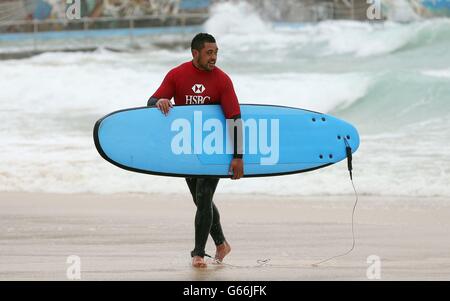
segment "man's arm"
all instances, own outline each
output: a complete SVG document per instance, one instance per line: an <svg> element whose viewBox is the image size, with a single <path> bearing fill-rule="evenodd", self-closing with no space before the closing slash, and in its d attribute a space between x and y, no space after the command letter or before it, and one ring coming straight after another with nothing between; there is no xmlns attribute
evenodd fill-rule
<svg viewBox="0 0 450 301"><path fill-rule="evenodd" d="M243 132L241 116L240 107L231 79L225 74L223 74L223 84L221 94L221 106L224 112L225 118L233 120L233 127L235 128L229 129L232 136L233 134L233 141L234 145L233 158L242 159L243 155L243 147L242 142L243 136Z"/></svg>
<svg viewBox="0 0 450 301"><path fill-rule="evenodd" d="M149 98L147 102L147 106L151 107L155 107L157 102L158 102L159 99L155 97L153 97L153 96Z"/></svg>
<svg viewBox="0 0 450 301"><path fill-rule="evenodd" d="M161 85L153 95L149 99L147 102L147 106L152 107L157 107L164 115L168 114L171 107L173 106L170 100L175 94L174 73L173 68L165 77Z"/></svg>
<svg viewBox="0 0 450 301"><path fill-rule="evenodd" d="M233 119L233 127L235 128L230 129L230 134L233 135L234 150L233 151L233 158L231 162L229 170L230 174L232 173L232 179L239 179L243 176L244 172L243 158L243 129L241 117L239 104L231 79L224 73L222 78L223 84L221 94L221 104L224 114L227 119Z"/></svg>
<svg viewBox="0 0 450 301"><path fill-rule="evenodd" d="M233 128L233 143L234 147L233 154L233 158L242 159L243 157L243 132L241 114L238 114L232 117L234 121Z"/></svg>
<svg viewBox="0 0 450 301"><path fill-rule="evenodd" d="M156 107L165 115L167 115L168 114L171 107L173 107L173 106L170 100L166 98L162 98L150 97L150 98L147 102L147 106L152 107Z"/></svg>
<svg viewBox="0 0 450 301"><path fill-rule="evenodd" d="M244 174L243 151L243 129L241 115L237 114L232 117L233 119L232 127L229 128L230 134L233 135L233 158L230 164L229 171L230 175L232 175L231 179L240 179Z"/></svg>

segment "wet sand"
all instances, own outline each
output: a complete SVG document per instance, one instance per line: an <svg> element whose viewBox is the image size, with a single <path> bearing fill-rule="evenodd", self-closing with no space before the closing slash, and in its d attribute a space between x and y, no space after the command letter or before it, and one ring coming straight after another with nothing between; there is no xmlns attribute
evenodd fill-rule
<svg viewBox="0 0 450 301"><path fill-rule="evenodd" d="M376 265L366 262L369 256L374 255L380 258L380 280L450 280L450 199L420 199L360 196L355 218L356 247L352 253L313 268L313 263L348 250L352 246L351 213L354 201L354 196L306 197L275 197L252 195L215 195L215 201L220 210L224 232L233 249L224 262L233 266L210 264L207 269L199 270L191 267L189 253L193 247L195 207L189 195L129 194L100 195L90 194L4 193L0 194L0 280L67 280L68 256L75 255L81 259L81 280L368 280L367 275ZM214 256L214 245L209 238L207 252ZM271 259L266 265L258 266L257 259Z"/></svg>

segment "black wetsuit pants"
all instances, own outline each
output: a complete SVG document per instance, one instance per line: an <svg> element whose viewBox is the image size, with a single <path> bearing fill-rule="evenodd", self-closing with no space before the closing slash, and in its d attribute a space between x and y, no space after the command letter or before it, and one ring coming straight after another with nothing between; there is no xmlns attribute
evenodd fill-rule
<svg viewBox="0 0 450 301"><path fill-rule="evenodd" d="M195 248L191 253L191 257L198 256L204 257L205 253L205 248L208 236L210 233L216 246L222 244L225 240L220 222L220 217L219 212L213 201L213 196L220 178L185 178L197 209L195 219Z"/></svg>

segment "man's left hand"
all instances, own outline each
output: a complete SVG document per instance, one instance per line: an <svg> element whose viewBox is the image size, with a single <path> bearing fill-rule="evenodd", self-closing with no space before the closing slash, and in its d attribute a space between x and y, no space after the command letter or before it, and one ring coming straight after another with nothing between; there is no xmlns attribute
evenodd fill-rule
<svg viewBox="0 0 450 301"><path fill-rule="evenodd" d="M243 176L244 172L244 165L243 160L238 158L234 158L231 162L229 170L229 173L232 174L232 179L239 179Z"/></svg>

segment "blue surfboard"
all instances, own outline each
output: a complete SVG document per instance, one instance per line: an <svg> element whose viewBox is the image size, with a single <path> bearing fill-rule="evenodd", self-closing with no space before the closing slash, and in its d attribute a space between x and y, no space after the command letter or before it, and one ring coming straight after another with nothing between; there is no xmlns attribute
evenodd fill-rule
<svg viewBox="0 0 450 301"><path fill-rule="evenodd" d="M158 175L182 177L230 177L229 166L233 156L234 145L230 127L232 120L226 120L220 105L188 105L172 107L167 117L156 108L144 107L132 108L110 113L96 122L93 134L96 148L103 158L116 166L132 171ZM346 145L350 145L352 153L357 150L360 142L358 133L355 127L348 123L335 117L317 112L292 107L252 104L240 104L243 130L242 146L244 163L244 177L273 176L311 171L328 166L347 158Z"/></svg>

